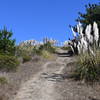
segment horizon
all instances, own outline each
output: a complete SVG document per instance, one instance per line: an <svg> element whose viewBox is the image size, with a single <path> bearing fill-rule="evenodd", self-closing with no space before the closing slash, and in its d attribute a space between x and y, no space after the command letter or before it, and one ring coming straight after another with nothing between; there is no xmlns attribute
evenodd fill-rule
<svg viewBox="0 0 100 100"><path fill-rule="evenodd" d="M1 3L0 10L1 14L0 19L0 29L2 29L4 25L6 26L8 30L12 30L13 34L13 38L17 39L16 40L16 44L26 40L30 40L33 39L38 41L42 41L43 38L46 37L55 39L61 42L63 42L73 37L71 33L72 33L70 27L69 29L69 25L75 25L76 23L75 19L78 17L78 12L85 12L85 7L83 6L89 3L97 3L100 1L96 0L77 0L77 2L76 2L72 0L68 1L64 0L27 0L12 0L6 1L8 0L2 0Z"/></svg>

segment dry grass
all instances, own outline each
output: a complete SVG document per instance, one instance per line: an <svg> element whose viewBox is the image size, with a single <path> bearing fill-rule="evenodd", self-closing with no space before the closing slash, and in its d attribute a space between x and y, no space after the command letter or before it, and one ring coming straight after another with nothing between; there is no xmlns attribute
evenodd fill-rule
<svg viewBox="0 0 100 100"><path fill-rule="evenodd" d="M46 59L53 59L54 57L55 56L51 53L45 50L43 50L41 56Z"/></svg>
<svg viewBox="0 0 100 100"><path fill-rule="evenodd" d="M0 84L0 100L12 100L11 97L13 98L14 95L16 95L16 93L19 88L21 84L22 83L28 80L35 74L42 69L41 68L41 67L44 62L46 62L46 60L40 57L33 57L31 61L24 64L21 64L18 68L17 72L0 72L1 81L3 82L7 80L7 84Z"/></svg>

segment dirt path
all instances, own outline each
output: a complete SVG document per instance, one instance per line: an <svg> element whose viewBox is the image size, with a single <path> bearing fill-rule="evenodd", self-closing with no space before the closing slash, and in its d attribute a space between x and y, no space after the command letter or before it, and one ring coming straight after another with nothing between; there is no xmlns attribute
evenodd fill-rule
<svg viewBox="0 0 100 100"><path fill-rule="evenodd" d="M61 100L60 97L61 99L61 95L56 93L54 86L55 88L55 83L56 85L58 81L59 82L63 80L63 77L59 74L61 74L63 69L65 68L66 64L64 61L64 60L69 58L65 57L59 57L55 60L57 61L53 61L45 63L42 67L42 70L34 76L33 77L33 78L26 82L27 83L22 84L20 89L18 93L14 99L15 100L59 100L57 99Z"/></svg>
<svg viewBox="0 0 100 100"><path fill-rule="evenodd" d="M20 89L17 94L12 100L100 100L100 86L97 85L93 87L89 86L85 85L87 84L81 84L78 80L78 82L71 79L67 77L69 71L71 67L71 64L69 67L68 64L71 62L73 62L73 58L69 57L66 57L65 55L63 56L58 56L56 60L54 61L49 61L45 63L42 67L41 71L40 71L36 74L30 80L25 83L21 85ZM63 72L66 70L67 70L67 74ZM74 59L75 61L75 58ZM66 65L67 64L67 67Z"/></svg>

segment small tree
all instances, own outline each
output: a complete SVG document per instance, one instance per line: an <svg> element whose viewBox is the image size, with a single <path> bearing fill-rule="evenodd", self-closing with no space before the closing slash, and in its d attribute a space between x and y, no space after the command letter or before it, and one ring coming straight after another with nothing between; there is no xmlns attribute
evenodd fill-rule
<svg viewBox="0 0 100 100"><path fill-rule="evenodd" d="M0 53L11 55L14 55L15 53L15 39L11 39L13 34L10 30L9 32L5 26L3 30L0 30Z"/></svg>
<svg viewBox="0 0 100 100"><path fill-rule="evenodd" d="M84 28L86 28L87 25L92 24L95 22L98 24L98 28L100 29L100 3L96 4L91 4L85 5L85 8L86 12L84 13L79 12L79 16L76 20L76 21L81 23Z"/></svg>
<svg viewBox="0 0 100 100"><path fill-rule="evenodd" d="M87 26L87 25L91 24L92 25L95 21L98 25L99 30L100 32L100 3L96 3L98 4L91 4L85 5L85 13L78 12L78 16L79 15L77 19L76 18L76 22L80 22L82 25L84 33L85 31L85 30ZM73 30L77 32L77 25L76 24L73 28L75 29ZM99 33L99 37L100 39L100 35ZM92 31L93 31L93 30L92 29Z"/></svg>

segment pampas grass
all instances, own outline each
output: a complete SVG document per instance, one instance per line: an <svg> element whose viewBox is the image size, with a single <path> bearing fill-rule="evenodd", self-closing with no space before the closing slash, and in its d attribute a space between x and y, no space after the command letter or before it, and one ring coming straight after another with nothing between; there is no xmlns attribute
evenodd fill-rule
<svg viewBox="0 0 100 100"><path fill-rule="evenodd" d="M69 41L68 45L69 44L74 54L75 52L76 54L75 50L76 52L75 48L76 49L78 50L78 54L84 53L87 52L93 54L91 55L96 55L94 53L95 47L96 49L100 46L98 45L99 43L99 31L98 26L96 22L93 23L93 28L92 30L92 25L91 24L87 25L86 30L85 28L85 32L83 32L83 28L81 24L79 23L77 26L77 31L79 35L80 36L76 37L76 33L74 31L72 27L71 29L73 33L73 35L75 39L75 41L71 41L73 40ZM78 42L79 43L76 42L77 40Z"/></svg>

